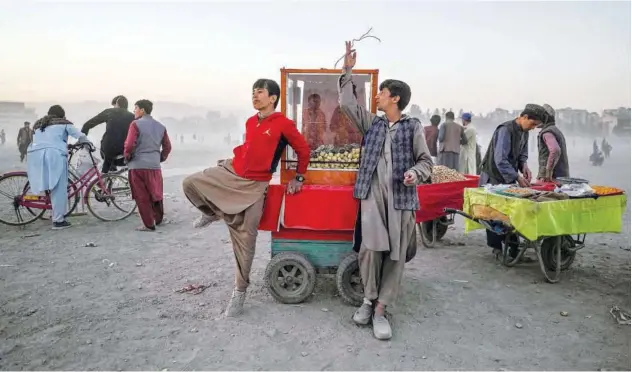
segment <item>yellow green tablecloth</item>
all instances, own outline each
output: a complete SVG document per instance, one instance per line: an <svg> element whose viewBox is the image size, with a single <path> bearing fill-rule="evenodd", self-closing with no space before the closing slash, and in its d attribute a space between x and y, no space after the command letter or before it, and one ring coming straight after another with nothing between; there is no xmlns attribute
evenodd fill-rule
<svg viewBox="0 0 632 372"><path fill-rule="evenodd" d="M544 202L539 202L491 193L482 188L470 188L464 190L464 197L463 212L472 215L472 205L484 205L495 209L508 216L512 224L518 232L530 240L536 240L540 237L578 234L585 233L620 233L622 226L622 216L625 211L627 199L625 195L607 196L596 198L574 199ZM483 228L483 226L466 218L465 229L466 233L470 231Z"/></svg>

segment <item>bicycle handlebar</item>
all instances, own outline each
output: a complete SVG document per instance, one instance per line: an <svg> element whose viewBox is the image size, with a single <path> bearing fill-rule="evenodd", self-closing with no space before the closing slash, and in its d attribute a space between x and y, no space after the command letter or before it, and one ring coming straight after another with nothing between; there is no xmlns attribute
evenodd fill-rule
<svg viewBox="0 0 632 372"><path fill-rule="evenodd" d="M96 149L92 143L88 142L83 142L81 143L69 144L68 147L69 150L76 150L84 148L87 148L90 152L94 152L97 150Z"/></svg>

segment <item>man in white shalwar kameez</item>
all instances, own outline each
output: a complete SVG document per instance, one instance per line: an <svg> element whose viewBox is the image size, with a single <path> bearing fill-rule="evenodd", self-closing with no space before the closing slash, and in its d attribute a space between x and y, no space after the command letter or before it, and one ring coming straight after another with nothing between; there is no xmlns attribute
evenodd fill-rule
<svg viewBox="0 0 632 372"><path fill-rule="evenodd" d="M476 131L474 127L471 123L471 113L462 113L462 122L464 129L464 133L467 143L461 146L459 165L459 172L463 174L476 175L477 173L476 150L477 150Z"/></svg>

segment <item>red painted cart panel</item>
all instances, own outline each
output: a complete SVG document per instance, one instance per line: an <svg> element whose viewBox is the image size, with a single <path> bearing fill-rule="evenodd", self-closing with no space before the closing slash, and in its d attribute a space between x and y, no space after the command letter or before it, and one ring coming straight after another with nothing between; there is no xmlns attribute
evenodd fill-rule
<svg viewBox="0 0 632 372"><path fill-rule="evenodd" d="M463 181L435 184L424 184L418 186L418 193L420 204L420 209L416 213L416 223L432 221L445 215L444 208L462 209L463 205L463 192L465 188L478 188L479 176L466 175L467 180Z"/></svg>
<svg viewBox="0 0 632 372"><path fill-rule="evenodd" d="M284 229L290 229L324 231L353 231L356 219L358 200L353 199L353 186L339 186L305 185L300 193L293 195L285 195L285 185L270 185L266 199L263 216L258 230L275 232L279 231L281 217ZM431 184L419 185L417 189L421 208L416 215L416 222L424 222L433 220L445 215L442 209L447 208L461 209L463 204L463 189L477 187L479 176L468 176L466 181L437 184Z"/></svg>

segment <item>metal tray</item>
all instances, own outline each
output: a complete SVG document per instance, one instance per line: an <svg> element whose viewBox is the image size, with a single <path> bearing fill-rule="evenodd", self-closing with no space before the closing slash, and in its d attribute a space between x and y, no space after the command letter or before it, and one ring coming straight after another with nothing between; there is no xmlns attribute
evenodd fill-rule
<svg viewBox="0 0 632 372"><path fill-rule="evenodd" d="M505 196L517 198L528 198L542 193L543 192L536 190L530 189L528 190L532 192L528 194L517 194L511 193L501 190L494 191L494 193Z"/></svg>

